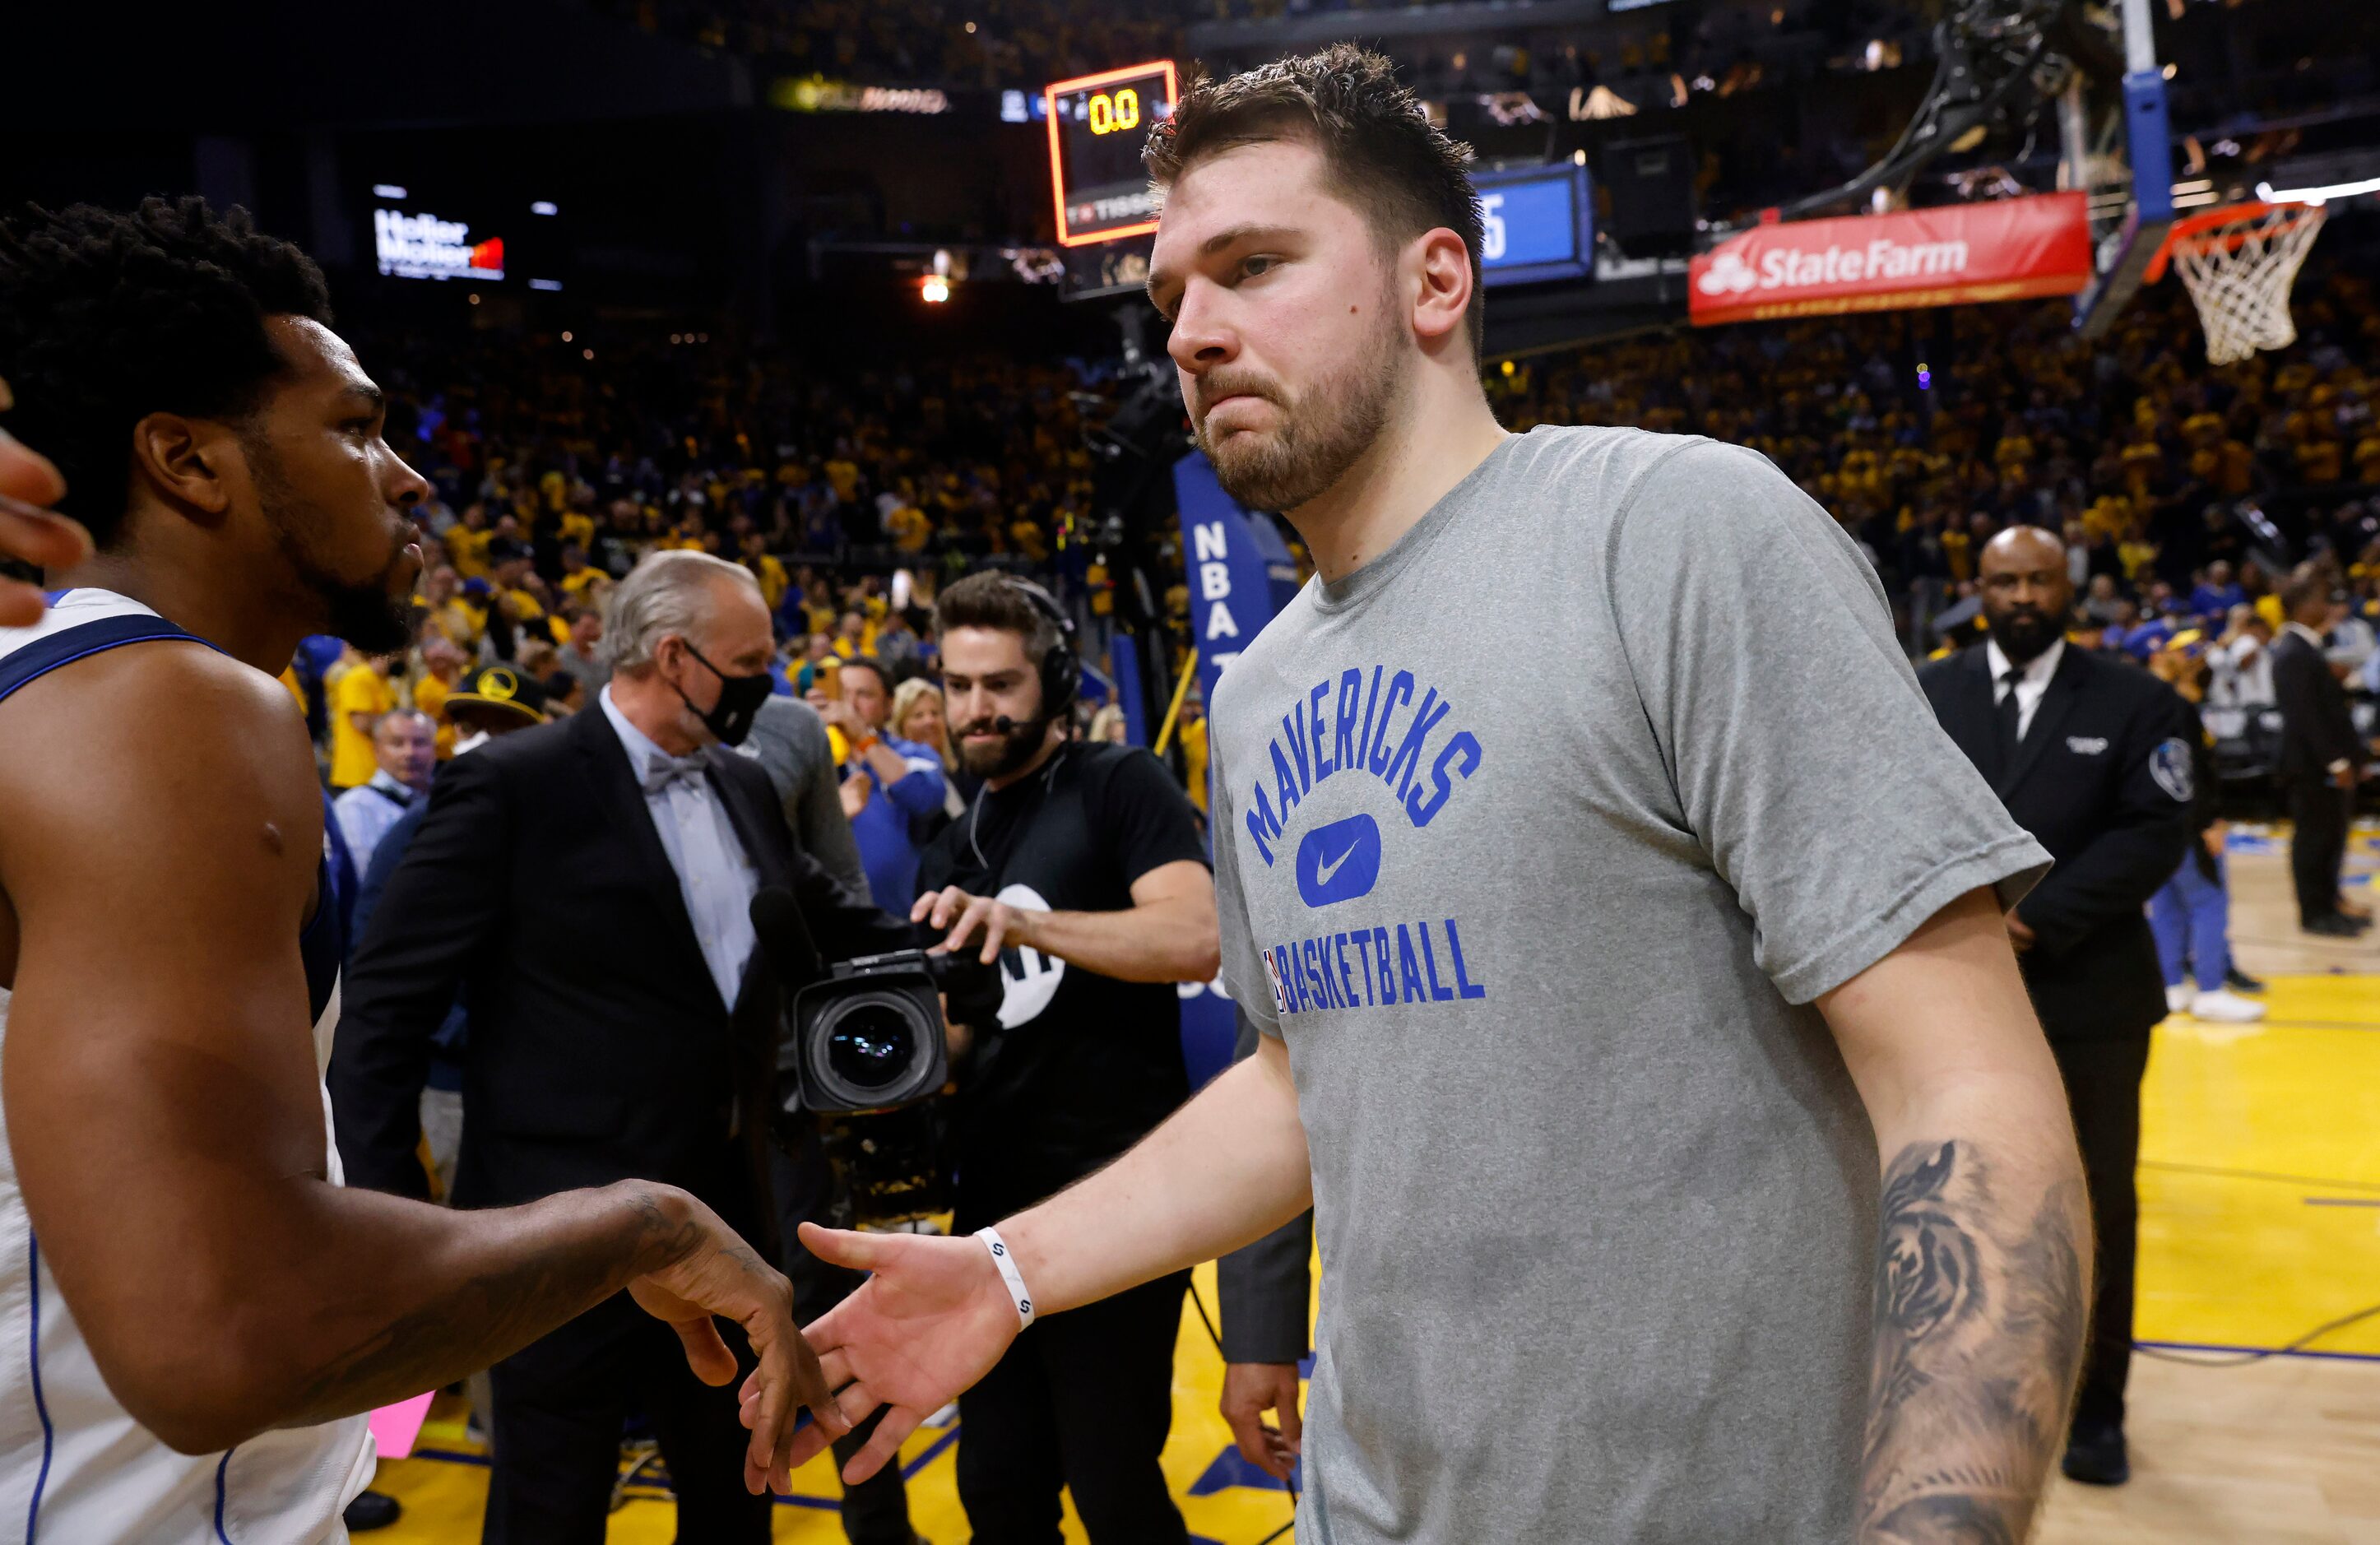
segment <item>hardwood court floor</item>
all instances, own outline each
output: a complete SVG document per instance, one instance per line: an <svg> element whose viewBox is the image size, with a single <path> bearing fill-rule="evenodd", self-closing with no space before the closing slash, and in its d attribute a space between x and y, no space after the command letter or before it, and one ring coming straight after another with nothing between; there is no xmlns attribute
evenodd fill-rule
<svg viewBox="0 0 2380 1545"><path fill-rule="evenodd" d="M2205 1359L2282 1346L2325 1322L2380 1302L2380 942L2338 944L2297 933L2281 838L2246 829L2233 842L2234 942L2244 969L2270 979L2271 1016L2261 1026L2228 1028L2177 1016L2159 1028L2144 1090L2139 1335L2149 1350ZM2380 1315L2316 1340L2307 1353L2214 1369L2137 1356L2131 1384L2134 1480L2111 1491L2056 1480L2036 1545L2380 1545ZM1290 1519L1288 1494L1238 1462L1216 1410L1221 1363L1194 1312L1185 1314L1176 1360L1174 1429L1163 1460L1194 1536L1213 1545L1259 1545ZM406 1518L374 1539L394 1545L455 1545L477 1540L487 1471L446 1402L422 1439L431 1455L383 1465L379 1485L406 1503ZM953 1485L953 1430L927 1429L905 1448L915 1525L929 1540L953 1545L967 1537ZM823 1461L795 1476L798 1495L777 1510L776 1539L821 1545L843 1539ZM672 1509L662 1493L638 1487L613 1520L607 1545L664 1545L674 1537ZM2371 898L2380 841L2361 830L2350 860L2350 894ZM1196 1276L1205 1303L1215 1302L1211 1266ZM1066 1539L1085 1539L1068 1510Z"/></svg>

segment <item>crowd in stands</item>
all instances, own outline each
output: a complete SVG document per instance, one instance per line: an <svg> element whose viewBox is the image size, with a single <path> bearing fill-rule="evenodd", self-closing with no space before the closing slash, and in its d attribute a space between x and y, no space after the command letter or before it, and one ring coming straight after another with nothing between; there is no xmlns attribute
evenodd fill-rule
<svg viewBox="0 0 2380 1545"><path fill-rule="evenodd" d="M2370 621L2380 614L2380 304L2362 249L2343 232L2301 275L2294 298L2299 343L2228 368L2205 363L2200 326L2179 284L2148 288L2104 341L2082 341L2064 300L1674 332L1515 364L1488 380L1508 423L1603 423L1709 435L1764 452L1838 519L1877 566L1912 652L1929 652L1964 637L1976 613L1976 560L1994 532L2010 524L2042 525L2068 539L2088 638L2145 662L2168 648L2235 651L2240 638L2282 625L2273 590L2289 557L2332 554L2345 597L2339 659L2361 670L2372 662Z"/></svg>
<svg viewBox="0 0 2380 1545"><path fill-rule="evenodd" d="M613 12L642 30L759 57L794 72L876 84L1037 89L1053 80L1148 58L1182 56L1181 7L1172 3L1118 5L1111 0L984 0L959 7L933 0L591 0L597 9Z"/></svg>
<svg viewBox="0 0 2380 1545"><path fill-rule="evenodd" d="M1973 636L1978 554L1994 532L2014 522L2046 526L2069 539L2085 639L2143 662L2180 651L2207 679L2210 707L2252 709L2271 698L2256 656L2280 626L2274 590L2286 562L2328 553L2339 577L2334 660L2366 678L2380 673L2380 426L2374 415L2380 304L2357 237L2343 232L2298 281L2298 345L2229 368L2206 365L2199 325L2178 285L2148 289L2105 341L2081 340L2063 300L1670 332L1490 369L1489 393L1508 424L1597 423L1709 435L1761 450L1829 511L1875 563L1911 653L1930 653ZM313 710L337 787L371 776L373 715L413 705L431 712L443 757L455 743L436 705L480 663L510 662L562 712L587 705L605 679L599 649L608 588L649 551L686 547L749 567L779 621L781 692L840 701L844 661L880 659L888 695L933 672L929 607L939 585L980 566L1011 566L1085 601L1082 550L1062 551L1091 504L1092 467L1083 431L1106 400L1098 367L986 358L836 372L719 349L674 347L596 371L535 364L535 348L432 355L418 344L372 353L395 401L391 429L439 490L423 515L431 542L420 646L403 663L300 657L290 679ZM1177 583L1166 599L1183 619L1188 592Z"/></svg>

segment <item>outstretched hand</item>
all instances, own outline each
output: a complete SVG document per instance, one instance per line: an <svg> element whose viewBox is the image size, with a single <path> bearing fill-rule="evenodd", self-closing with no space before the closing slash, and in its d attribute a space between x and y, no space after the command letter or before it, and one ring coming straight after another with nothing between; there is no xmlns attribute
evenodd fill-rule
<svg viewBox="0 0 2380 1545"><path fill-rule="evenodd" d="M79 524L40 507L55 502L65 493L65 482L50 462L0 429L0 555L52 568L71 566L90 555L91 541ZM39 587L0 578L0 627L24 627L37 620L44 608ZM14 405L5 381L0 381L0 411Z"/></svg>
<svg viewBox="0 0 2380 1545"><path fill-rule="evenodd" d="M804 1332L838 1398L843 1418L855 1426L880 1406L886 1411L868 1443L843 1469L844 1484L857 1484L882 1468L919 1424L988 1373L1019 1333L1018 1311L986 1249L976 1238L833 1232L805 1222L800 1241L823 1261L873 1273L867 1283ZM829 1437L812 1429L796 1440L791 1461L796 1466L828 1446Z"/></svg>
<svg viewBox="0 0 2380 1545"><path fill-rule="evenodd" d="M681 1338L690 1368L706 1383L722 1386L735 1380L738 1363L720 1335L714 1315L741 1325L759 1363L740 1392L741 1418L752 1433L744 1476L749 1491L790 1490L790 1472L808 1456L795 1457L797 1446L815 1435L820 1446L850 1430L815 1352L793 1325L791 1284L705 1208L689 1225L688 1245L673 1263L631 1283L627 1290L641 1308L671 1325ZM817 1425L797 1430L799 1411L807 1406Z"/></svg>

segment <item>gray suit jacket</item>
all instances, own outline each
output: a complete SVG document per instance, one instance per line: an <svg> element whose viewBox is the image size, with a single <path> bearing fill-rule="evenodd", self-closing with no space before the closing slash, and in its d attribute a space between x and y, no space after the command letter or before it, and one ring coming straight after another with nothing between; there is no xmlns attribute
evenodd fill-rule
<svg viewBox="0 0 2380 1545"><path fill-rule="evenodd" d="M1313 1216L1310 1210L1266 1236L1221 1258L1218 1263L1221 1351L1228 1363L1287 1364L1301 1361L1309 1350L1310 1261L1313 1246ZM1254 1054L1259 1032L1244 1012L1238 1015L1237 1059Z"/></svg>
<svg viewBox="0 0 2380 1545"><path fill-rule="evenodd" d="M744 750L759 760L777 794L798 848L809 854L843 884L864 899L870 893L856 840L840 803L837 773L826 728L816 711L797 699L772 696L760 709Z"/></svg>

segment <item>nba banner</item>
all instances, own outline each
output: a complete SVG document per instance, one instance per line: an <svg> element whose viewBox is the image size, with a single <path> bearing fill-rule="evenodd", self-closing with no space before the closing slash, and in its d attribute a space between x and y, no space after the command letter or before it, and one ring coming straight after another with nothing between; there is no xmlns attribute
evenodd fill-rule
<svg viewBox="0 0 2380 1545"><path fill-rule="evenodd" d="M1184 570L1190 591L1190 619L1198 656L1199 685L1205 700L1211 705L1219 674L1297 591L1296 569L1278 533L1269 521L1251 516L1222 490L1203 453L1194 453L1175 463L1174 475Z"/></svg>
<svg viewBox="0 0 2380 1545"><path fill-rule="evenodd" d="M1222 490L1204 455L1194 453L1176 463L1174 472L1181 541L1190 594L1190 619L1197 648L1198 683L1205 700L1212 705L1218 675L1296 590L1296 572L1289 553L1270 523L1245 511ZM1229 1065L1236 1036L1236 1015L1219 980L1180 986L1183 1051L1193 1089L1199 1088Z"/></svg>
<svg viewBox="0 0 2380 1545"><path fill-rule="evenodd" d="M1691 261L1690 319L1696 325L2069 295L2084 289L2095 274L2085 193L2075 191L1871 215L1763 225L1744 231Z"/></svg>

